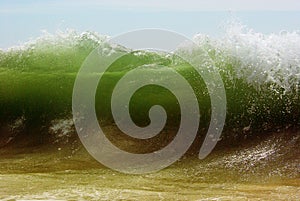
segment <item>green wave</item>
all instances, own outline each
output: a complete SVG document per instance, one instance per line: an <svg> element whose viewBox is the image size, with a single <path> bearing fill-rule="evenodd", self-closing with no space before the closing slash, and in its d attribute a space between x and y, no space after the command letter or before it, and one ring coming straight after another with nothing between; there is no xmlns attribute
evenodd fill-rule
<svg viewBox="0 0 300 201"><path fill-rule="evenodd" d="M236 137L236 135L244 135L246 131L262 131L271 130L275 128L293 125L300 126L300 105L299 95L300 66L299 45L294 42L299 40L300 36L293 33L287 36L274 35L270 36L256 37L255 33L250 33L245 34L239 33L231 33L221 40L214 40L206 36L200 35L196 36L195 40L201 48L205 50L213 60L221 76L225 86L227 98L227 117L223 137ZM2 128L13 123L22 116L26 128L37 127L50 127L53 120L70 118L72 109L72 96L73 86L78 70L89 53L104 42L106 38L95 33L87 32L80 34L72 32L61 35L56 35L39 38L23 46L0 52L0 115ZM138 66L156 64L169 66L183 75L193 88L198 99L201 113L200 130L207 128L210 120L210 101L206 87L200 75L190 66L179 58L156 53L139 51L130 53L114 62L101 81L96 96L96 105L99 121L109 124L113 123L110 106L111 93L118 80L130 70ZM146 126L149 122L148 115L149 108L153 105L160 104L165 108L168 114L168 121L167 126L176 127L180 120L180 111L176 99L168 90L155 86L148 86L138 91L131 99L130 110L133 119L137 124ZM281 46L276 46L272 41L281 40ZM157 71L162 70L155 67Z"/></svg>

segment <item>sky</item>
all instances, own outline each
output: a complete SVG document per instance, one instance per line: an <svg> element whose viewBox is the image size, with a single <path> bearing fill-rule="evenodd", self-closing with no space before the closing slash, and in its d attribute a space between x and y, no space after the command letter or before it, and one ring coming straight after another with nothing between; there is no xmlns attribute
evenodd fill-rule
<svg viewBox="0 0 300 201"><path fill-rule="evenodd" d="M44 30L51 33L68 29L73 29L79 32L88 31L95 31L101 34L113 36L132 30L146 28L159 28L172 30L191 38L194 34L201 33L217 36L221 35L223 30L222 25L227 21L231 19L237 19L250 28L258 32L267 33L277 33L283 30L291 31L300 30L300 0L294 0L205 0L104 0L45 0L43 1L31 0L24 1L20 0L2 0L0 3L0 48L7 48L12 46L21 44L33 38L40 36Z"/></svg>

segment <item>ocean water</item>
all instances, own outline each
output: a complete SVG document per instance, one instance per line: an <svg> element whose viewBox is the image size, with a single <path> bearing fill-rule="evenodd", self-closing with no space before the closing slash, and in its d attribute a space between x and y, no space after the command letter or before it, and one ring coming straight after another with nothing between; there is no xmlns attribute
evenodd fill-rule
<svg viewBox="0 0 300 201"><path fill-rule="evenodd" d="M203 50L212 59L220 74L225 87L227 102L227 114L223 132L214 151L205 160L198 160L197 155L209 125L211 115L210 100L207 88L201 76L187 63L178 57L172 55L146 51L133 51L113 63L100 81L95 98L97 117L108 138L123 149L133 152L146 153L160 149L168 144L174 137L180 123L180 109L175 96L167 90L156 86L145 87L133 95L130 104L130 113L133 120L137 125L146 126L150 123L148 113L150 106L158 104L164 107L168 115L166 126L158 136L145 140L135 140L124 135L115 125L110 106L111 95L115 85L126 73L138 66L144 66L145 71L163 71L157 65L164 65L173 68L185 78L191 86L198 100L201 117L198 133L195 141L182 159L168 168L155 173L140 175L129 175L116 172L104 167L92 158L85 150L77 136L72 118L72 92L77 73L85 59L99 45L105 46L107 37L93 32L79 33L73 30L51 34L46 34L19 46L0 51L0 184L1 188L0 199L8 200L22 199L95 200L176 200L246 200L298 200L300 193L300 135L299 131L300 121L300 32L283 32L267 35L253 31L237 23L230 24L221 38L216 38L199 34L194 36L193 40L200 48L188 50L200 55ZM101 50L106 55L114 50L112 46ZM175 51L187 51L179 48Z"/></svg>

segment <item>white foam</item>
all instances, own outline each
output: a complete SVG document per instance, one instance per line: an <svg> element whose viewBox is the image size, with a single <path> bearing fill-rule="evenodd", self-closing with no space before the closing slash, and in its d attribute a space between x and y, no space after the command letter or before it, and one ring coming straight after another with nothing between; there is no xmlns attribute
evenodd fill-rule
<svg viewBox="0 0 300 201"><path fill-rule="evenodd" d="M51 122L52 125L49 128L49 133L53 134L55 137L55 142L63 142L67 143L74 132L75 132L74 127L73 119L71 118L67 119L56 119L52 121Z"/></svg>
<svg viewBox="0 0 300 201"><path fill-rule="evenodd" d="M283 31L277 34L264 34L256 32L237 22L231 22L226 27L225 35L219 39L213 39L206 35L197 34L194 38L195 42L199 44L201 47L206 46L208 51L213 50L215 51L215 55L219 60L223 59L225 65L228 63L233 64L233 69L238 77L247 81L248 83L258 87L266 83L274 84L288 91L292 88L296 88L299 86L300 78L300 35L298 31L291 32Z"/></svg>
<svg viewBox="0 0 300 201"><path fill-rule="evenodd" d="M20 45L10 47L5 51L21 51L31 49L29 50L40 49L38 50L43 49L53 48L68 47L72 48L76 45L80 44L83 41L90 41L95 44L93 46L95 49L100 43L108 38L107 36L98 34L99 33L88 31L80 33L72 29L67 29L64 31L59 30L54 33L50 33L46 30L42 30L42 32L41 36L34 39L30 39L29 41L24 43Z"/></svg>

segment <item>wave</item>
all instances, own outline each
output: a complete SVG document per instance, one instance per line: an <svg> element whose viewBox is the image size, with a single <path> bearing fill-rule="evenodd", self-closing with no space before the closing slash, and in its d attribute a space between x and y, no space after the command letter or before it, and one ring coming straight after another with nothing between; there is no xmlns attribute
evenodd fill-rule
<svg viewBox="0 0 300 201"><path fill-rule="evenodd" d="M278 34L267 34L258 33L238 23L233 23L228 26L224 35L219 38L213 38L207 35L199 34L194 36L193 41L199 45L199 49L205 50L213 60L224 82L227 98L227 116L225 128L222 139L237 139L263 132L280 128L300 125L300 98L299 94L300 74L300 32L282 32ZM0 51L0 132L1 140L0 147L13 142L18 133L24 133L28 136L52 136L57 141L62 138L66 140L71 136L73 125L70 119L72 107L72 91L77 72L88 54L101 44L105 44L108 37L94 32L88 32L78 33L72 30L52 34L46 33L42 36L19 46ZM201 115L200 130L207 129L210 118L210 101L206 87L201 77L197 75L179 58L173 56L144 51L135 51L123 57L112 66L99 89L103 92L96 95L98 116L100 122L111 125L113 121L110 106L110 95L116 82L129 70L142 65L149 67L153 64L167 65L179 71L192 86L198 98ZM168 113L168 127L175 127L178 121L180 113L177 103L172 94L160 88L150 87L133 98L131 110L133 120L139 125L147 125L149 121L147 113L150 106L154 104L162 104ZM113 51L113 47L109 47L102 52ZM178 51L183 51L179 47Z"/></svg>

